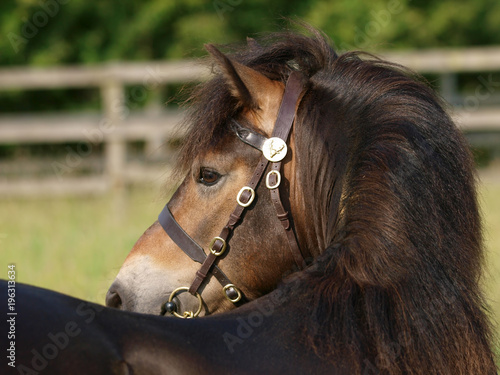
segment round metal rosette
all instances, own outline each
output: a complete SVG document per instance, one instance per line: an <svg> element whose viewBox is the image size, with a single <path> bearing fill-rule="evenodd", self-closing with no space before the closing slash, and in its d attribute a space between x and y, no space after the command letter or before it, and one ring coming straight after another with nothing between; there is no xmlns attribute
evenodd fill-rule
<svg viewBox="0 0 500 375"><path fill-rule="evenodd" d="M287 153L287 147L286 142L279 138L275 137L271 137L265 141L262 147L262 151L265 158L271 162L278 162L284 159Z"/></svg>

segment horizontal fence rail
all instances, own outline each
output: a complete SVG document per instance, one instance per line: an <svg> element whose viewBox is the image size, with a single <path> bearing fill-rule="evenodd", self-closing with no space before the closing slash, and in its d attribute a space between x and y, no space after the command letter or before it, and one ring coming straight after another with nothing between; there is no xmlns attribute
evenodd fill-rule
<svg viewBox="0 0 500 375"><path fill-rule="evenodd" d="M45 68L0 68L0 90L45 90L75 88L99 88L102 112L57 113L47 114L33 113L18 115L0 114L0 144L50 144L77 142L104 146L104 167L102 173L84 177L60 176L54 175L39 179L12 179L3 177L0 169L0 196L15 195L85 193L98 193L121 188L128 184L161 175L161 170L137 165L127 160L127 143L141 141L146 143L146 152L150 154L161 148L164 143L183 136L176 126L182 121L183 113L180 109L148 110L135 113L124 112L126 86L139 85L146 90L156 90L165 85L201 81L210 76L210 69L195 61L153 61L138 63L109 63L92 66L72 66ZM405 66L419 73L439 75L442 95L455 106L450 112L459 126L468 135L471 142L493 146L500 144L500 107L485 104L500 102L500 82L493 81L491 73L500 71L500 47L486 47L484 48L445 49L405 52L391 52L379 54L382 58ZM462 73L478 73L477 89L467 97L457 92L456 75Z"/></svg>
<svg viewBox="0 0 500 375"><path fill-rule="evenodd" d="M14 89L20 90L68 88L105 87L108 82L117 82L122 85L133 84L142 84L146 86L155 86L163 84L192 82L200 80L209 75L209 70L201 64L193 61L175 61L171 62L159 61L153 61L142 63L107 63L102 65L88 66L66 66L46 68L25 67L0 69L0 90Z"/></svg>
<svg viewBox="0 0 500 375"><path fill-rule="evenodd" d="M0 116L0 139L2 143L23 144L78 142L85 141L95 143L105 142L109 139L117 138L127 141L149 140L153 141L158 138L167 139L180 135L179 130L176 125L183 119L183 112L170 110L158 114L134 113L121 120L119 125L109 125L105 129L102 116L98 114L80 114L76 116L65 114L54 114L39 116L28 115L24 116Z"/></svg>
<svg viewBox="0 0 500 375"><path fill-rule="evenodd" d="M453 49L436 49L422 50L407 52L390 52L379 54L383 58L407 67L422 74L427 73L435 73L439 74L456 73L473 72L496 71L500 70L500 47L481 47Z"/></svg>

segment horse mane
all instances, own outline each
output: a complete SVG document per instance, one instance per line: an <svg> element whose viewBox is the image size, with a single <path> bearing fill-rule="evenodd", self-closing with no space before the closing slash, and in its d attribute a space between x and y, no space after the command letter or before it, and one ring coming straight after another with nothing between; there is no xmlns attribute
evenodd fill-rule
<svg viewBox="0 0 500 375"><path fill-rule="evenodd" d="M284 82L294 68L309 77L308 89L300 104L295 125L297 173L307 208L304 221L310 223L313 239L323 252L310 268L299 275L301 281L294 293L308 311L304 325L303 340L313 346L318 354L349 373L372 374L496 374L496 369L491 349L492 335L484 300L479 287L483 252L473 161L465 140L432 90L404 68L358 52L351 52L338 56L325 36L309 27L306 35L287 32L275 34L234 51L232 57L273 79ZM227 119L239 109L219 75L195 89L189 101L192 110L188 120L190 127L179 158L179 169L186 169L194 157L218 141L227 132Z"/></svg>
<svg viewBox="0 0 500 375"><path fill-rule="evenodd" d="M310 156L320 168L309 168L311 176L319 171L331 182L304 195L325 198L320 204L328 208L323 213L327 250L310 271L302 286L313 310L305 334L319 353L338 364L348 363L352 373L383 374L496 374L491 346L492 338L484 301L479 286L483 256L480 219L477 201L473 161L466 142L432 91L399 67L377 60L363 60L354 52L339 57L321 76L312 78L316 86L330 91L329 99L323 99L334 113L319 120L320 134L314 140L324 139L323 155ZM317 94L311 93L309 111L299 119L305 123L318 112L328 113ZM323 130L331 125L341 129L336 131ZM331 165L323 166L325 157L330 157ZM329 133L336 135L338 140L328 138Z"/></svg>

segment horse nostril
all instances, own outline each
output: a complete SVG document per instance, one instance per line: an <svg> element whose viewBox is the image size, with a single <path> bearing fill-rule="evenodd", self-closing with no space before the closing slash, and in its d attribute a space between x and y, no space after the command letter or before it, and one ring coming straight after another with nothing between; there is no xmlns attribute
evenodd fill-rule
<svg viewBox="0 0 500 375"><path fill-rule="evenodd" d="M122 305L122 301L120 295L116 292L110 289L107 293L106 296L106 306L121 309Z"/></svg>

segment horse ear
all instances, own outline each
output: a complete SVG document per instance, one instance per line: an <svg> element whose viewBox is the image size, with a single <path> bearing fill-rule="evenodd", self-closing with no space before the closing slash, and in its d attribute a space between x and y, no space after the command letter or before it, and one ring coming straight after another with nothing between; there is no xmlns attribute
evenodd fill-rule
<svg viewBox="0 0 500 375"><path fill-rule="evenodd" d="M240 101L240 104L250 109L257 109L262 108L268 95L276 90L276 84L271 80L262 74L251 68L230 59L211 44L206 44L205 48L215 59L225 76L230 88L232 95Z"/></svg>

